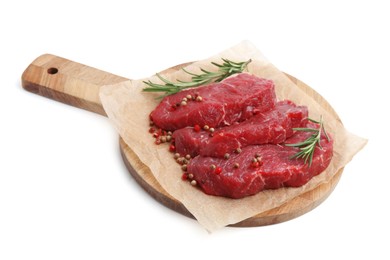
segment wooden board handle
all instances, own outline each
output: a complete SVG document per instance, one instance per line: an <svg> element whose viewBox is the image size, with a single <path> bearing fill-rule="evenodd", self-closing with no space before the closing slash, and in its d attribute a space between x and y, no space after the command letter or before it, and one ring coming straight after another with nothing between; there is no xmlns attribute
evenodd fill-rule
<svg viewBox="0 0 390 260"><path fill-rule="evenodd" d="M128 79L106 72L50 54L44 54L33 61L27 68L22 75L22 85L25 90L68 104L80 108L94 112L102 115L106 115L99 98L99 88L104 85L114 84L128 80Z"/></svg>

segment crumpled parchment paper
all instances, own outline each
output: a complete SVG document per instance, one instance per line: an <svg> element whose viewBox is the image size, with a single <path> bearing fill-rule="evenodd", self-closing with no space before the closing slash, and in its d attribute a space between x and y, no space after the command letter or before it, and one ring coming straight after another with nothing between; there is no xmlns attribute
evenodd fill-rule
<svg viewBox="0 0 390 260"><path fill-rule="evenodd" d="M363 148L367 141L347 131L338 118L331 114L328 107L319 103L299 88L283 73L273 65L247 40L210 58L193 63L186 67L186 70L198 73L200 67L209 70L216 70L215 66L211 65L211 61L221 63L221 57L236 61L252 60L248 67L248 72L274 81L276 88L276 94L279 100L289 99L300 105L306 105L309 109L309 114L311 118L317 119L322 115L328 132L332 134L335 140L334 145L334 156L330 165L323 173L315 177L307 184L298 188L283 188L275 190L266 190L255 195L241 199L232 199L207 195L192 186L187 182L181 180L182 172L179 165L174 160L166 145L155 145L154 140L149 132L149 115L159 102L156 98L161 94L141 92L146 85L142 82L146 79L128 81L119 84L101 87L100 96L104 108L109 118L120 135L131 149L150 170L156 179L167 192L183 204L194 216L202 226L211 232L227 225L236 223L260 213L279 206L295 197L316 187L320 184L328 181L343 167L350 161L357 152ZM190 80L190 76L180 70L161 75L171 80ZM160 82L156 76L148 78L154 82Z"/></svg>

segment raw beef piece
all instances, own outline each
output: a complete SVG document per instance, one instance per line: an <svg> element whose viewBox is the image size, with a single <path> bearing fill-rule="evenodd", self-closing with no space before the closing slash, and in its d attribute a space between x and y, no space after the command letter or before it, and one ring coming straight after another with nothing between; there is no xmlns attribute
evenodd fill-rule
<svg viewBox="0 0 390 260"><path fill-rule="evenodd" d="M326 169L330 162L333 154L333 140L328 141L323 134L320 142L322 149L316 146L311 166L309 167L302 158L296 159L290 159L290 157L299 151L298 148L283 146L285 145L252 145L242 149L242 152L238 154L232 154L229 159L197 156L191 160L187 166L188 173L192 174L198 185L206 194L236 198L242 198L246 196L253 195L265 189L275 189L283 187L296 187L301 186L308 182L312 177L319 174ZM285 143L296 143L305 140L312 133L304 132L297 132L290 138ZM257 163L252 161L255 157L259 158ZM309 123L310 128L314 125Z"/></svg>
<svg viewBox="0 0 390 260"><path fill-rule="evenodd" d="M182 155L190 154L193 157L199 154L203 156L222 157L226 154L231 154L239 148L245 147L249 145L258 144L267 144L265 143L275 144L282 143L293 134L292 128L306 125L308 113L307 107L303 106L297 106L291 101L285 100L277 103L276 107L272 110L258 114L245 121L238 124L234 124L230 126L222 127L215 131L212 137L205 131L195 132L193 128L186 128L180 129L174 132L173 136L175 140L176 151Z"/></svg>
<svg viewBox="0 0 390 260"><path fill-rule="evenodd" d="M192 158L199 155L201 147L205 146L208 142L210 138L210 133L203 130L199 131L195 131L193 127L187 127L174 131L172 136L175 141L176 152L183 156L189 154Z"/></svg>
<svg viewBox="0 0 390 260"><path fill-rule="evenodd" d="M207 125L211 127L217 127L226 125L245 120L258 113L272 109L276 103L276 99L273 82L269 80L260 78L250 74L245 73L241 73L234 76L230 77L219 83L214 83L201 87L184 90L172 95L166 96L160 103L155 110L151 112L150 117L154 124L162 129L171 131L189 126L199 125L202 126ZM183 98L187 98L188 94L192 97L201 97L202 101L191 100L186 101L184 105L181 105Z"/></svg>

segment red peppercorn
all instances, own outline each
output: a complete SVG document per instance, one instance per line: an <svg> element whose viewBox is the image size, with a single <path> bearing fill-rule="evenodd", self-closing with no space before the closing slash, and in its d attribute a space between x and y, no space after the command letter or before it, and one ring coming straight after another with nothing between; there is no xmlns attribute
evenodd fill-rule
<svg viewBox="0 0 390 260"><path fill-rule="evenodd" d="M183 173L181 179L185 181L189 178L188 177L187 173Z"/></svg>
<svg viewBox="0 0 390 260"><path fill-rule="evenodd" d="M222 172L222 168L220 167L216 167L214 172L216 172L214 173L218 175Z"/></svg>
<svg viewBox="0 0 390 260"><path fill-rule="evenodd" d="M171 144L169 147L169 151L172 152L174 152L176 148L175 145Z"/></svg>
<svg viewBox="0 0 390 260"><path fill-rule="evenodd" d="M195 126L194 124L194 131L196 132L200 132L201 128L197 123Z"/></svg>
<svg viewBox="0 0 390 260"><path fill-rule="evenodd" d="M252 167L256 168L260 166L259 162L257 160L256 162L252 162L251 165Z"/></svg>
<svg viewBox="0 0 390 260"><path fill-rule="evenodd" d="M154 127L150 127L149 129L149 133L154 133L155 132L155 128Z"/></svg>

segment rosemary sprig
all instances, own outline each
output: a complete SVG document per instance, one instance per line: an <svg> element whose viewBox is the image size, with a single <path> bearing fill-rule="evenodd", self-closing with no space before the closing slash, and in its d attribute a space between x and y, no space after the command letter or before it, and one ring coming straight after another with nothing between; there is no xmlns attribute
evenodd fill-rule
<svg viewBox="0 0 390 260"><path fill-rule="evenodd" d="M144 82L148 87L143 88L143 91L148 92L165 92L165 95L173 94L187 88L195 87L213 82L219 82L228 77L234 74L243 72L251 61L251 59L244 62L234 62L230 60L222 58L223 63L219 64L214 62L210 62L215 66L218 67L218 71L214 72L208 71L204 69L200 68L202 74L196 74L188 71L183 68L182 70L186 73L192 76L191 81L187 82L179 80L176 80L179 82L172 82L164 78L157 73L156 76L166 84L160 84L154 83L149 80Z"/></svg>
<svg viewBox="0 0 390 260"><path fill-rule="evenodd" d="M290 159L296 158L300 158L304 159L305 165L308 161L309 167L311 166L314 152L317 145L321 148L322 148L320 143L322 132L324 133L328 141L330 141L330 139L324 127L322 119L322 115L319 121L314 120L309 118L308 120L315 123L319 124L319 128L318 129L314 128L293 128L293 130L297 131L312 132L314 133L305 140L301 142L293 144L284 144L287 146L300 148L300 151L290 157Z"/></svg>

